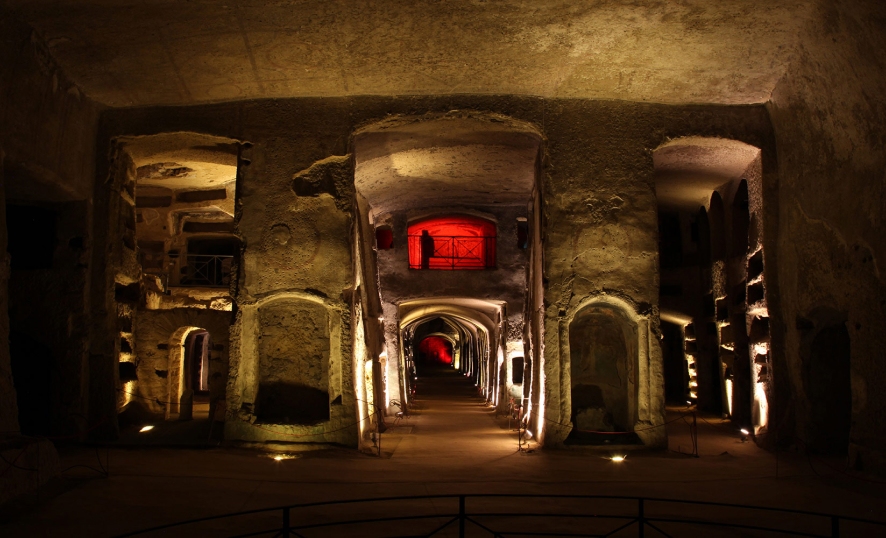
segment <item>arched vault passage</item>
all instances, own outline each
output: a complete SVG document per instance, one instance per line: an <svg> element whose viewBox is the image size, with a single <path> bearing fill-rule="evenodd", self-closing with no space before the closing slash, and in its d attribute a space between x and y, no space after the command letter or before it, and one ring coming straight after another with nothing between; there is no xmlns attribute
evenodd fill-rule
<svg viewBox="0 0 886 538"><path fill-rule="evenodd" d="M683 209L690 211L697 211L699 207L706 207L710 200L711 194L725 183L739 180L748 169L760 156L761 149L746 143L732 139L690 136L671 140L658 147L653 153L657 202L660 208L672 210Z"/></svg>
<svg viewBox="0 0 886 538"><path fill-rule="evenodd" d="M742 141L715 137L688 136L668 141L654 150L655 183L659 217L660 245L660 308L690 318L683 326L688 383L687 400L705 411L730 415L737 427L761 429L767 424L770 375L771 371L768 356L768 335L761 335L753 342L750 333L753 323L768 327L768 312L765 300L764 258L762 236L764 213L762 209L763 157L761 149Z"/></svg>
<svg viewBox="0 0 886 538"><path fill-rule="evenodd" d="M433 301L418 301L401 304L400 337L400 363L404 393L409 396L417 370L415 350L421 339L434 333L444 333L453 344L453 360L450 366L470 378L483 394L491 401L497 401L497 362L493 359L499 355L501 330L495 320L501 318L502 305L490 302L467 299L448 298Z"/></svg>

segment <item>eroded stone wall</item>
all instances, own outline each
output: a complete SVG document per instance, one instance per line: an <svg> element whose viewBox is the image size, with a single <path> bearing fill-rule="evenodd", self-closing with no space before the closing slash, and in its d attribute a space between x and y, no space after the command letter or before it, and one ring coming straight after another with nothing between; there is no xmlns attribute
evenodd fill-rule
<svg viewBox="0 0 886 538"><path fill-rule="evenodd" d="M884 6L878 2L821 2L791 67L774 90L769 108L778 140L780 182L777 201L781 212L776 230L767 236L766 282L773 318L774 370L787 373L781 381L776 377L774 417L779 443L809 444L814 427L813 405L803 372L809 367L809 356L801 356L803 339L815 332L815 310L825 306L843 315L851 347L852 424L849 453L852 464L869 471L886 473L886 434L886 398L879 385L886 377L886 363L882 359L886 338L883 321L886 316L886 292L882 272L886 259L886 238L882 232L886 215L884 133L886 122L886 73L880 53L886 49L886 35L883 31ZM777 269L769 261L777 258Z"/></svg>
<svg viewBox="0 0 886 538"><path fill-rule="evenodd" d="M18 309L10 320L16 333L49 347L54 366L50 375L54 389L45 395L51 402L50 418L45 431L60 435L69 435L84 431L96 423L87 424L81 416L87 411L88 380L86 376L88 328L93 313L89 305L87 283L92 269L89 256L92 246L90 225L92 216L90 204L94 179L95 139L99 107L83 95L52 59L47 45L37 33L4 8L0 8L0 96L0 146L3 150L3 185L6 203L58 212L57 236L52 255L54 259L51 268L16 273L10 286ZM1 390L0 400L15 399L15 390ZM0 346L7 348L8 340L4 334ZM6 218L0 224L5 230Z"/></svg>

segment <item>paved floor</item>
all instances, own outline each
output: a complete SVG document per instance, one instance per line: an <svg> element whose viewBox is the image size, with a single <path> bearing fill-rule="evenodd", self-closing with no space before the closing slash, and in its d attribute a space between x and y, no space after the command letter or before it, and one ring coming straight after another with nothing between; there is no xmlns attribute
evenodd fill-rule
<svg viewBox="0 0 886 538"><path fill-rule="evenodd" d="M742 441L727 423L709 418L699 422L699 459L678 453L691 451L688 425L677 410L670 410L669 451L630 453L625 463L611 463L602 452L585 449L518 451L516 433L507 428L507 419L495 416L463 378L454 375L421 379L418 409L382 435L382 458L338 448L297 453L293 459L276 461L257 451L231 448L202 448L117 447L97 450L74 446L61 451L64 479L45 492L42 501L7 517L0 527L1 536L108 536L185 519L294 503L400 495L499 493L588 494L660 497L783 507L886 520L886 483L844 471L839 460L812 459L785 451L776 456ZM401 502L393 511L407 513L416 508ZM232 533L232 528L219 523L212 532ZM372 507L373 513L390 513L392 507ZM99 474L100 461L109 470L107 478ZM169 535L202 535L181 530Z"/></svg>

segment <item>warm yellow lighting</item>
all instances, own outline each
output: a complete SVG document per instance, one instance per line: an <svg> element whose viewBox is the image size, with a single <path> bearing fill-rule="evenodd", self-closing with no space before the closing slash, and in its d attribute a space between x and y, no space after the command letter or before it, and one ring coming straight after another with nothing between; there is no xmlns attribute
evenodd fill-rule
<svg viewBox="0 0 886 538"><path fill-rule="evenodd" d="M283 453L276 453L274 454L267 454L266 457L269 457L274 460L279 462L280 461L295 459L299 457L298 455Z"/></svg>
<svg viewBox="0 0 886 538"><path fill-rule="evenodd" d="M726 379L725 384L727 403L727 410L730 414L733 413L733 399L734 387L732 379Z"/></svg>
<svg viewBox="0 0 886 538"><path fill-rule="evenodd" d="M619 463L625 461L626 457L627 456L621 455L615 455L609 459L613 462Z"/></svg>
<svg viewBox="0 0 886 538"><path fill-rule="evenodd" d="M152 425L145 425L138 431L141 433L147 432L153 429L155 427Z"/></svg>

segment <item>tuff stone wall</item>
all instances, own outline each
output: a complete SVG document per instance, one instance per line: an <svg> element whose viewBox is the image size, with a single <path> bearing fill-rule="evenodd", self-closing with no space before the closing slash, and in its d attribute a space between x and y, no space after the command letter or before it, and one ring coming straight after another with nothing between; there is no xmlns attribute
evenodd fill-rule
<svg viewBox="0 0 886 538"><path fill-rule="evenodd" d="M881 2L820 2L815 22L807 25L805 38L790 68L774 90L769 108L778 141L780 219L767 247L779 262L776 269L766 260L767 291L773 311L775 356L785 358L773 368L788 374L776 386L775 422L781 444L809 443L815 427L806 371L810 368L811 355L802 353L804 342L824 327L816 312L825 307L839 314L849 334L852 402L850 459L858 468L886 474L886 434L886 399L879 385L886 377L886 363L881 360L886 343L886 286L881 272L886 265L886 238L882 233L886 211L886 154L882 151L886 140L886 70L879 52L886 49L886 37L882 24L886 13ZM771 284L777 276L779 290L771 295Z"/></svg>
<svg viewBox="0 0 886 538"><path fill-rule="evenodd" d="M88 381L84 373L88 357L86 352L90 311L85 286L90 273L90 202L94 177L95 141L99 107L80 93L55 63L41 37L0 6L0 206L0 317L0 436L8 438L0 449L9 461L16 460L21 467L38 472L9 468L0 478L0 503L32 491L59 473L58 456L51 442L16 438L19 431L17 396L12 377L9 341L10 328L49 346L56 366L39 395L48 400L50 417L43 426L42 434L77 435L90 426L80 418L85 411ZM6 203L58 209L61 214L53 256L54 268L12 275L7 247ZM19 309L8 317L14 302ZM19 361L34 358L20 355Z"/></svg>
<svg viewBox="0 0 886 538"><path fill-rule="evenodd" d="M10 320L16 332L51 347L55 369L52 373L52 419L45 427L57 434L71 434L87 429L87 424L75 415L85 413L88 382L83 373L88 356L86 352L90 314L85 284L90 274L90 201L94 179L95 141L99 107L81 93L56 64L42 38L14 15L0 7L0 145L4 154L2 166L5 202L57 211L59 215L53 269L17 272L10 286L19 309ZM3 389L0 393L0 421L8 423L2 430L16 430L10 416L15 414L15 391ZM0 373L7 368L8 339L4 332L0 341ZM7 285L1 282L4 317L8 307ZM0 220L0 227L6 229L6 218ZM1 264L8 269L8 258ZM6 258L5 244L1 251Z"/></svg>

